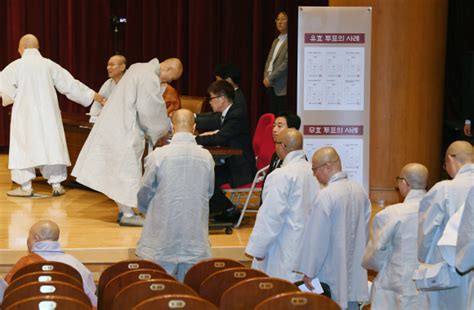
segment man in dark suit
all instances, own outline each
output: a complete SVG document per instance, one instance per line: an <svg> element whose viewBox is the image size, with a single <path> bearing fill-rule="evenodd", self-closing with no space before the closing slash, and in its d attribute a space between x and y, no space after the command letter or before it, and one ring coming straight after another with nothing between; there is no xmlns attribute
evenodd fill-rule
<svg viewBox="0 0 474 310"><path fill-rule="evenodd" d="M216 80L224 80L228 82L233 86L235 93L235 97L233 103L237 106L243 109L246 116L247 114L247 102L244 94L240 88L239 85L241 78L241 74L239 69L232 64L220 64L215 67L214 73Z"/></svg>
<svg viewBox="0 0 474 310"><path fill-rule="evenodd" d="M275 20L276 26L280 34L273 42L265 64L263 85L267 88L270 101L270 108L269 112L276 114L287 109L287 85L288 63L288 42L287 38L288 24L288 17L286 11L280 11Z"/></svg>
<svg viewBox="0 0 474 310"><path fill-rule="evenodd" d="M214 218L218 221L231 222L236 222L240 216L240 212L225 195L220 189L221 184L229 183L234 188L250 183L255 175L255 158L252 147L251 142L248 117L241 107L233 104L235 93L232 85L223 80L219 80L212 83L208 88L209 102L214 112L200 114L196 115L196 120L197 130L201 131L205 130L207 131L196 137L196 142L201 145L208 146L224 146L238 148L244 153L240 156L232 156L223 160L223 162L216 163L215 172L215 187L214 194L210 200L210 212L221 212Z"/></svg>

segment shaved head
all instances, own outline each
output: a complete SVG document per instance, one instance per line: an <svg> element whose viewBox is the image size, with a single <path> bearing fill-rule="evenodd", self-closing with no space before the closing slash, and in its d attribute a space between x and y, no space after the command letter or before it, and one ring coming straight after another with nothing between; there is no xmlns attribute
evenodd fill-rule
<svg viewBox="0 0 474 310"><path fill-rule="evenodd" d="M58 241L59 237L60 230L58 225L54 222L49 220L41 220L34 224L30 229L28 238L27 242L29 251L32 247L36 242L45 241Z"/></svg>
<svg viewBox="0 0 474 310"><path fill-rule="evenodd" d="M39 42L37 38L34 35L30 34L26 34L20 39L19 43L18 52L22 55L25 49L30 48L34 48L38 49L39 47Z"/></svg>
<svg viewBox="0 0 474 310"><path fill-rule="evenodd" d="M278 141L283 143L286 147L286 150L289 152L297 150L301 150L303 147L303 137L301 133L297 130L293 128L286 128L288 129L284 129L279 133L279 137Z"/></svg>
<svg viewBox="0 0 474 310"><path fill-rule="evenodd" d="M428 177L429 176L428 169L424 165L417 163L409 163L403 167L400 173L400 177L404 178L410 186L411 189L426 189L427 185Z"/></svg>
<svg viewBox="0 0 474 310"><path fill-rule="evenodd" d="M117 64L122 64L126 65L127 62L125 56L118 54L116 55L115 55L111 57L110 57L109 61L113 61L119 63Z"/></svg>
<svg viewBox="0 0 474 310"><path fill-rule="evenodd" d="M469 142L463 141L454 141L448 148L446 152L446 155L455 156L455 159L462 164L474 163L473 152L473 147Z"/></svg>
<svg viewBox="0 0 474 310"><path fill-rule="evenodd" d="M327 163L332 163L336 165L338 168L340 172L341 168L341 165L340 158L336 150L332 147L325 147L318 149L313 155L313 166L318 166Z"/></svg>
<svg viewBox="0 0 474 310"><path fill-rule="evenodd" d="M190 110L184 109L179 109L173 113L172 120L173 128L174 132L186 132L193 133L195 124L195 120L194 115Z"/></svg>
<svg viewBox="0 0 474 310"><path fill-rule="evenodd" d="M183 67L181 61L177 58L170 58L160 63L160 78L161 82L170 82L176 80L180 78L183 72Z"/></svg>

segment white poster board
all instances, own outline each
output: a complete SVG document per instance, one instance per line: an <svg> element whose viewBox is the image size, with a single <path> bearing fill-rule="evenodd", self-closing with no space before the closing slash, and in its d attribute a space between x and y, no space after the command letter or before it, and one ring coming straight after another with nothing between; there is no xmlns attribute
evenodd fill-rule
<svg viewBox="0 0 474 310"><path fill-rule="evenodd" d="M372 11L370 7L299 7L298 26L298 46L297 109L302 121L302 129L304 136L304 146L306 155L311 158L315 150L324 146L333 146L340 155L343 167L350 177L360 183L368 192L369 164L370 110L370 65L371 21Z"/></svg>

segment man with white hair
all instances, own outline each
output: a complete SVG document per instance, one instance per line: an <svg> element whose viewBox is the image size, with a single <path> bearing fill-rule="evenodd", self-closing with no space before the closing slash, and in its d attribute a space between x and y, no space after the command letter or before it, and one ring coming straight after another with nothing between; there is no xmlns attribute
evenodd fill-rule
<svg viewBox="0 0 474 310"><path fill-rule="evenodd" d="M474 170L473 149L470 143L463 141L455 141L448 147L445 157L445 166L447 173L454 179L437 182L420 202L418 230L418 260L423 263L430 264L434 264L446 261L441 252L438 243L444 231L449 220L463 204L466 200L469 190L474 187ZM467 304L468 288L467 277L465 276L460 278L460 285L456 287L448 289L427 292L429 309L466 309Z"/></svg>
<svg viewBox="0 0 474 310"><path fill-rule="evenodd" d="M412 280L413 274L418 265L417 252L417 230L419 201L425 196L428 177L428 170L424 165L417 163L409 163L402 168L400 175L396 177L399 192L405 198L403 202L388 207L377 213L373 221L372 238L366 249L363 261L363 267L378 272L371 289L371 309L387 309L425 309L424 299L425 295L417 290Z"/></svg>

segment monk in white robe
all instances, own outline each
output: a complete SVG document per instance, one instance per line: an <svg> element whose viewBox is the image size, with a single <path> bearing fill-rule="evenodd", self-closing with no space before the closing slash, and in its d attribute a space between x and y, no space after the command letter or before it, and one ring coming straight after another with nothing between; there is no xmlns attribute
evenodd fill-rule
<svg viewBox="0 0 474 310"><path fill-rule="evenodd" d="M56 90L65 95L71 100L88 107L94 99L103 102L102 97L86 86L72 77L70 73L49 59L43 58L39 51L39 42L35 36L28 34L20 38L18 51L22 57L12 62L1 72L0 81L0 91L5 99L10 98L14 101L12 110L10 135L9 164L13 181L22 186L8 192L7 195L14 196L29 197L33 195L32 181L36 176L35 168L39 168L43 175L53 187L53 196L63 195L65 191L60 183L66 179L67 175L66 167L70 164L56 91Z"/></svg>
<svg viewBox="0 0 474 310"><path fill-rule="evenodd" d="M193 112L181 108L173 114L173 137L170 143L153 151L146 159L146 169L138 196L139 209L146 215L145 221L141 237L138 243L136 252L137 256L158 263L170 274L174 276L180 281L184 281L184 276L189 268L200 261L211 257L211 251L208 238L209 212L209 200L214 191L214 161L209 151L196 144L193 134L195 126Z"/></svg>
<svg viewBox="0 0 474 310"><path fill-rule="evenodd" d="M412 279L414 272L418 266L417 251L418 213L419 203L425 194L428 176L428 169L423 165L416 163L411 163L404 166L397 178L398 188L404 199L403 203L392 205L377 213L373 221L372 239L366 249L363 261L363 267L378 272L371 289L371 309L376 310L381 309L385 310L397 309L401 310L408 309L423 309L427 306L424 301L425 297L424 292L418 292Z"/></svg>
<svg viewBox="0 0 474 310"><path fill-rule="evenodd" d="M470 143L463 141L456 141L451 144L446 151L445 160L446 171L454 179L437 182L420 202L418 230L418 259L420 262L433 264L441 262L445 260L442 255L438 246L438 243L445 229L447 223L450 219L463 204L466 200L468 192L474 185L474 164L472 147ZM462 277L460 286L454 288L436 291L431 291L427 292L429 309L466 309L467 305L468 287L468 276ZM431 252L431 257L427 257L429 252Z"/></svg>
<svg viewBox="0 0 474 310"><path fill-rule="evenodd" d="M41 220L33 225L30 229L27 241L27 245L29 253L28 255L21 258L12 268L5 277L5 282L10 283L12 278L16 271L28 265L39 262L48 261L55 261L64 263L71 266L79 272L82 279L84 291L89 298L93 307L97 307L97 296L95 295L96 287L94 281L92 272L85 267L81 262L74 257L68 254L65 254L58 241L60 232L59 226L54 222L47 220Z"/></svg>
<svg viewBox="0 0 474 310"><path fill-rule="evenodd" d="M99 94L105 98L109 98L114 88L120 80L124 74L126 69L126 58L122 55L113 55L108 61L107 66L107 70L109 79L105 81L99 90ZM95 101L92 105L89 113L90 117L90 122L95 123L96 119L100 114L103 105L99 102Z"/></svg>
<svg viewBox="0 0 474 310"><path fill-rule="evenodd" d="M276 143L276 152L283 161L281 168L274 170L267 178L263 194L263 202L258 212L256 222L246 248L246 254L255 258L251 267L261 270L270 276L284 279L293 282L302 281L302 275L294 272L297 258L302 246L303 229L310 209L319 190L319 183L315 182L311 169L311 164L307 161L303 149L303 138L301 133L294 129L285 129L279 133Z"/></svg>
<svg viewBox="0 0 474 310"><path fill-rule="evenodd" d="M161 80L166 82L178 79L182 73L182 64L177 58L171 58L160 64L158 60L154 59L147 63L137 63L130 67L117 85L109 98L86 141L80 153L72 173L76 177L78 182L105 194L117 203L123 215L119 223L124 226L143 226L143 220L139 215L135 215L133 208L137 208L137 194L139 190L142 173L142 159L146 138L154 145L158 139L165 135L169 129L169 121L164 100L160 92Z"/></svg>
<svg viewBox="0 0 474 310"><path fill-rule="evenodd" d="M313 289L311 282L313 278L318 277L320 281L329 285L333 299L344 309L358 309L358 303L368 301L368 280L367 271L361 266L362 260L369 236L369 223L371 211L371 205L366 192L358 183L348 179L347 173L343 172L339 156L333 147L325 147L316 151L312 159L312 166L313 172L319 182L327 186L320 191L310 212L303 236L303 248L300 254L298 271L305 274L304 280L307 287Z"/></svg>

